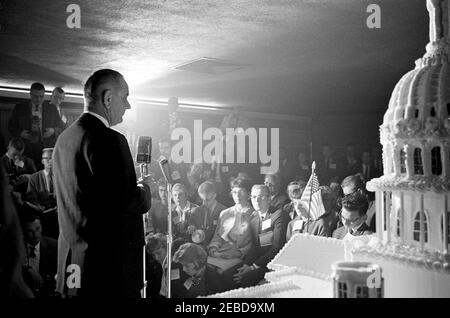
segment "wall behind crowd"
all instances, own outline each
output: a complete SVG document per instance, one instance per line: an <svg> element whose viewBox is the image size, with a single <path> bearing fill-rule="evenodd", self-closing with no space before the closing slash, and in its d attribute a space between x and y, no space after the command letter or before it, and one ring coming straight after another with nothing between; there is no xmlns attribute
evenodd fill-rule
<svg viewBox="0 0 450 318"><path fill-rule="evenodd" d="M358 152L379 145L379 126L382 121L383 113L370 113L368 114L349 114L321 116L313 117L311 123L288 120L253 117L249 117L250 126L257 128L280 128L280 146L286 147L289 157L294 159L300 150L309 154L312 141L314 158L319 158L322 144L327 143L333 146L336 153L345 153L345 145L350 142L354 144ZM137 135L151 135L155 141L162 137L162 123L167 119L167 111L150 109L151 106L140 105L135 107L133 116L125 117L125 122L115 128L120 131L128 138L133 154L137 143ZM224 115L211 112L205 113L196 111L182 110L179 114L182 125L192 131L194 120L198 119L202 120L203 130L209 127L219 127ZM6 142L11 138L7 128L9 118L15 104L20 103L24 99L12 98L0 98L0 132ZM67 111L69 122L73 122L83 110L83 104L67 103L62 104Z"/></svg>

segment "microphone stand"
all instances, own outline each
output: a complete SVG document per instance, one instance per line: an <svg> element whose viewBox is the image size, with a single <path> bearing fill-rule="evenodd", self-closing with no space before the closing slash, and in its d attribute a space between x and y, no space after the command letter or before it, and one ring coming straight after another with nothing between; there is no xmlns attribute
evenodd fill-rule
<svg viewBox="0 0 450 318"><path fill-rule="evenodd" d="M166 180L167 191L168 209L168 223L167 246L167 258L166 256L167 264L167 271L166 275L167 285L167 298L171 298L171 276L172 246L173 235L172 228L172 193L171 195L172 189L172 184Z"/></svg>
<svg viewBox="0 0 450 318"><path fill-rule="evenodd" d="M143 252L143 289L141 294L143 298L147 298L146 295L147 282L146 279L146 247L144 243ZM140 171L141 178L139 179L144 180L148 175L148 164L146 163L140 163L139 167ZM146 213L142 215L143 219L144 235L145 238L146 225L147 221L146 217L147 213Z"/></svg>

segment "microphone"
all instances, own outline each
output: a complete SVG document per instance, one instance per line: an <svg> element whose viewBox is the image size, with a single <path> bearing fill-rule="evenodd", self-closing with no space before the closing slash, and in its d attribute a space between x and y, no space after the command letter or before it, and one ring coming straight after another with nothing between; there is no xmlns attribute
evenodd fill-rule
<svg viewBox="0 0 450 318"><path fill-rule="evenodd" d="M158 162L163 175L167 183L171 184L172 183L173 183L171 176L171 170L167 159L163 157L158 161Z"/></svg>
<svg viewBox="0 0 450 318"><path fill-rule="evenodd" d="M139 164L149 164L151 161L152 142L152 138L148 136L139 136L138 138L138 142L136 156L136 162Z"/></svg>

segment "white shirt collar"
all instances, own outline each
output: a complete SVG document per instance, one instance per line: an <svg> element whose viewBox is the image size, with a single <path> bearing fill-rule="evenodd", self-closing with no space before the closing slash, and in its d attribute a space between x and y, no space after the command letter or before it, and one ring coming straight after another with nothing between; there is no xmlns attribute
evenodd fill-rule
<svg viewBox="0 0 450 318"><path fill-rule="evenodd" d="M108 129L110 126L108 122L105 118L101 116L96 113L92 112L88 110L87 110L82 113L87 113L92 115L102 121L102 122Z"/></svg>

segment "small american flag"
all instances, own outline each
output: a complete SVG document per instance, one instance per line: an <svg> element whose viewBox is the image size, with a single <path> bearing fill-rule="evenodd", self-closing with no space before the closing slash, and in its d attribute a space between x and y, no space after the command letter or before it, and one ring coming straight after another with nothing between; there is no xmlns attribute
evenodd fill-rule
<svg viewBox="0 0 450 318"><path fill-rule="evenodd" d="M323 203L321 194L320 185L317 177L315 173L315 161L312 164L312 173L305 189L300 200L309 211L309 215L311 220L317 220L321 216L326 213Z"/></svg>

